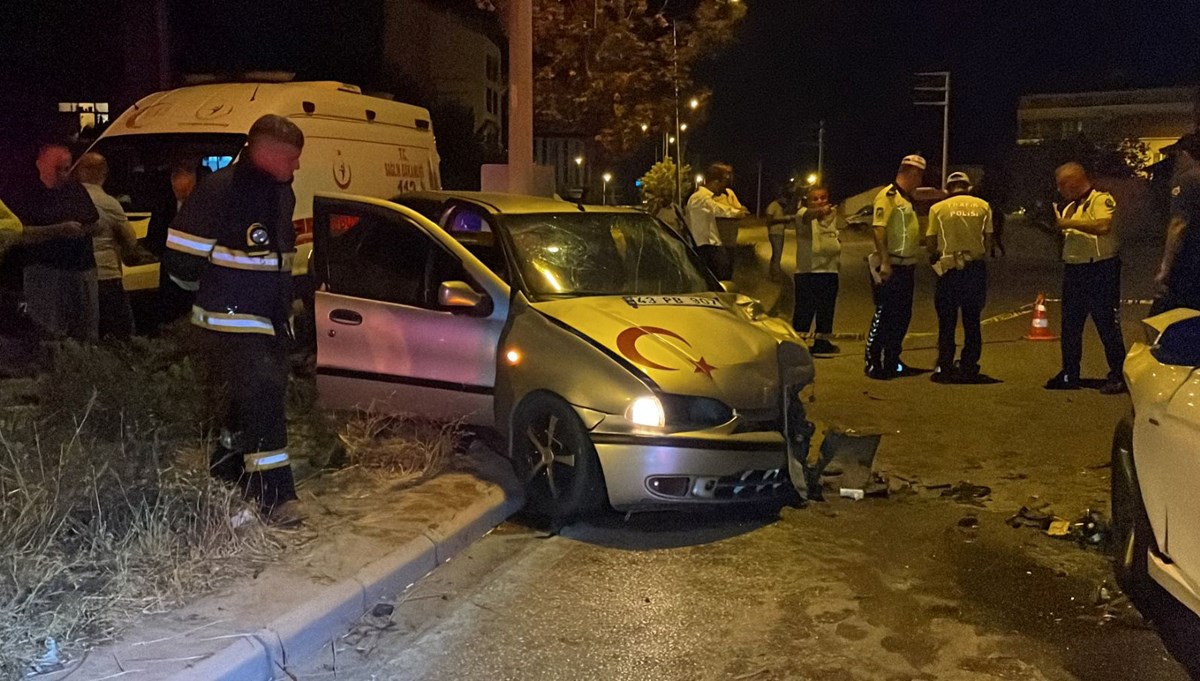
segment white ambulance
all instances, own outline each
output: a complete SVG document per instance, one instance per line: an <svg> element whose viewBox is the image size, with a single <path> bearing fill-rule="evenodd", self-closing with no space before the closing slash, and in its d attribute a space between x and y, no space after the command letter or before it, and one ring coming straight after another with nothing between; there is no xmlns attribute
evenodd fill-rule
<svg viewBox="0 0 1200 681"><path fill-rule="evenodd" d="M333 82L243 82L197 85L152 94L139 101L114 121L90 149L105 155L111 168L106 190L123 201L140 239L145 237L155 211L173 213L175 205L170 182L171 167L182 160L213 172L236 160L252 123L268 112L290 118L304 131L306 143L294 183L298 251L293 274L306 275L311 242L313 194L320 191L344 192L387 199L401 192L440 189L439 162L430 116L426 109L364 94L357 86ZM135 292L158 288L158 264L127 267L124 278L126 290Z"/></svg>

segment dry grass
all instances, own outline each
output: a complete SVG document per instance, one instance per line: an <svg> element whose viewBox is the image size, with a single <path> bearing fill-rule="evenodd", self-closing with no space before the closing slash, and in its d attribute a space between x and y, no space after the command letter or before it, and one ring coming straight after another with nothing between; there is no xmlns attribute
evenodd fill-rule
<svg viewBox="0 0 1200 681"><path fill-rule="evenodd" d="M391 415L373 411L360 411L347 418L340 430L339 437L345 446L348 462L352 465L386 478L396 485L412 484L429 478L445 470L452 462L462 440L461 422L444 423L406 416Z"/></svg>
<svg viewBox="0 0 1200 681"><path fill-rule="evenodd" d="M59 353L53 370L42 379L37 409L3 407L9 418L0 418L0 642L0 678L18 677L28 661L39 654L44 637L54 636L66 652L78 656L85 646L107 640L139 614L163 611L236 576L249 573L279 554L282 545L259 523L233 529L229 520L244 507L237 493L210 479L203 456L204 401L192 366L168 348L144 341L141 354L70 346Z"/></svg>

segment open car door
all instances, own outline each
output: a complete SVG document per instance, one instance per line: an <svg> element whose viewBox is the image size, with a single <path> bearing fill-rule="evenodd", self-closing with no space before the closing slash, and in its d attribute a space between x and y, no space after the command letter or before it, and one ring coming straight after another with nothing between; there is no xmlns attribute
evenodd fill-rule
<svg viewBox="0 0 1200 681"><path fill-rule="evenodd" d="M317 380L322 403L333 408L366 408L486 426L492 423L497 345L508 314L508 287L491 270L435 224L410 209L391 202L360 196L318 194L314 200L314 249L310 267L316 287Z"/></svg>

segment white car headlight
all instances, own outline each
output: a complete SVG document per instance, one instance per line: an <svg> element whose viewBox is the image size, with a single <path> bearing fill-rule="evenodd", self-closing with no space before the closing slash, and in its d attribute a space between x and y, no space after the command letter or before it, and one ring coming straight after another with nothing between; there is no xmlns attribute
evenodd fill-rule
<svg viewBox="0 0 1200 681"><path fill-rule="evenodd" d="M644 396L635 399L626 410L626 418L633 423L644 426L655 427L663 427L665 423L665 413L661 402L656 396Z"/></svg>

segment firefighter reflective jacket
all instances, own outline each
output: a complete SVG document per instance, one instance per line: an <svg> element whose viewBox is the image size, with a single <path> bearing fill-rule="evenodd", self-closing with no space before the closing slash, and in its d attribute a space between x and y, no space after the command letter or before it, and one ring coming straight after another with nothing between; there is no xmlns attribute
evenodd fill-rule
<svg viewBox="0 0 1200 681"><path fill-rule="evenodd" d="M192 313L192 323L203 328L226 333L255 333L273 335L287 324L292 298L291 269L295 251L295 234L291 221L296 199L290 183L279 183L244 160L218 171L203 181L183 205L168 232L164 263L170 276L186 289L198 290Z"/></svg>

